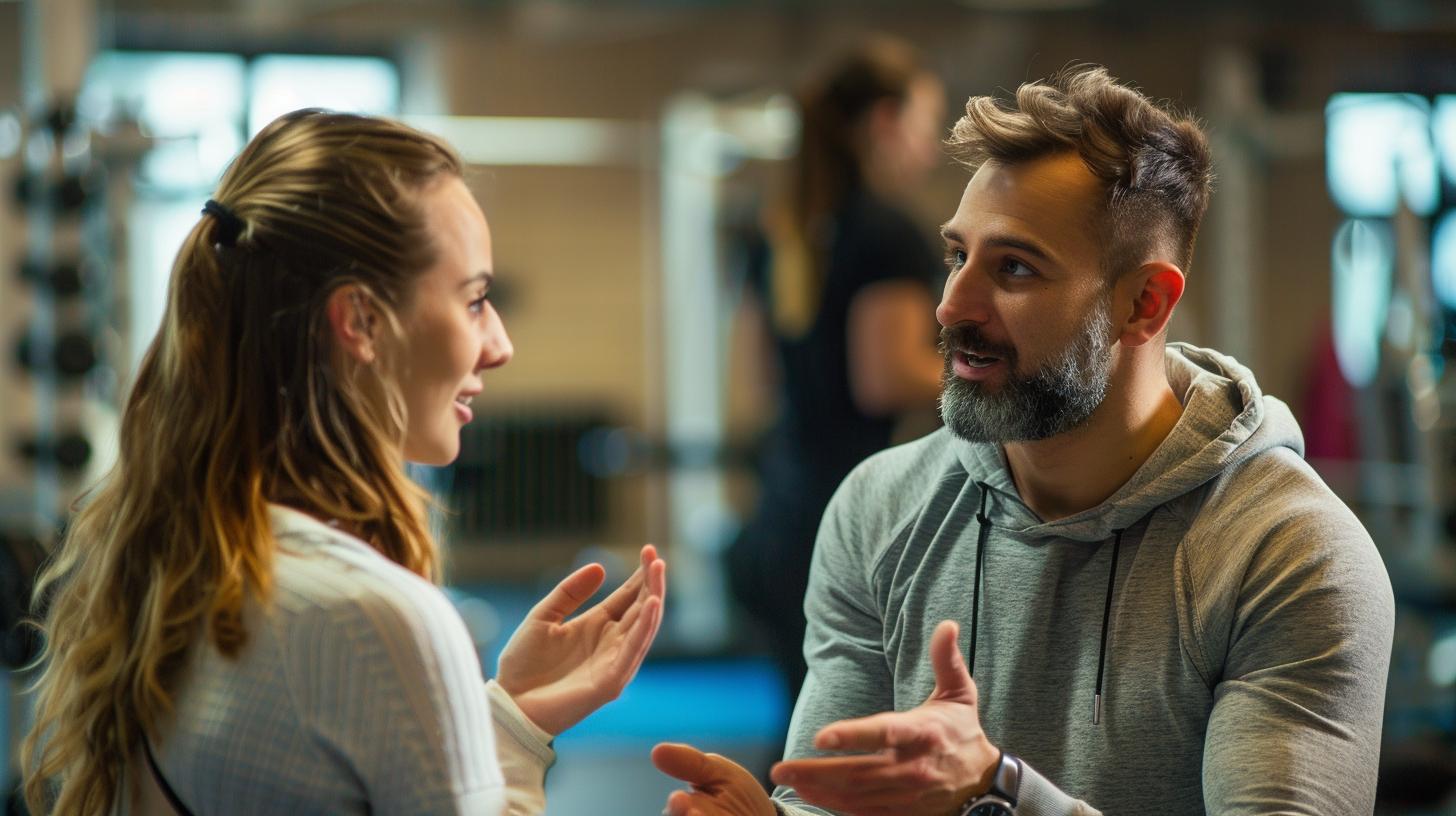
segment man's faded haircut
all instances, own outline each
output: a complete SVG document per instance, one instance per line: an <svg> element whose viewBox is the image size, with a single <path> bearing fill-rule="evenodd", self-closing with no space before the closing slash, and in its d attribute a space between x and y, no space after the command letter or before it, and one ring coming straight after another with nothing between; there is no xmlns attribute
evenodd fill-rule
<svg viewBox="0 0 1456 816"><path fill-rule="evenodd" d="M950 154L974 172L987 162L1014 164L1062 152L1076 152L1106 192L1104 207L1093 222L1107 238L1102 254L1103 267L1113 278L1140 263L1160 244L1173 253L1173 259L1185 272L1190 264L1197 233L1208 202L1213 179L1209 147L1201 127L1192 118L1152 101L1138 91L1119 83L1101 66L1081 65L1068 68L1045 80L1020 85L1013 100L981 95L968 99L965 116L957 122L947 143Z"/></svg>

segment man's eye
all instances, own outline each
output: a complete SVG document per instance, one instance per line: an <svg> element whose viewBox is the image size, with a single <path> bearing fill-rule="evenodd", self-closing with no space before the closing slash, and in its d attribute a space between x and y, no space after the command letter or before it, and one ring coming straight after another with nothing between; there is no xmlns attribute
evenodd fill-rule
<svg viewBox="0 0 1456 816"><path fill-rule="evenodd" d="M967 259L966 254L963 250L956 249L948 251L944 259L947 266L952 272L959 270L965 263Z"/></svg>
<svg viewBox="0 0 1456 816"><path fill-rule="evenodd" d="M1013 258L1006 258L1001 265L1001 271L1005 274L1011 277L1029 277L1036 274L1036 270L1022 262Z"/></svg>

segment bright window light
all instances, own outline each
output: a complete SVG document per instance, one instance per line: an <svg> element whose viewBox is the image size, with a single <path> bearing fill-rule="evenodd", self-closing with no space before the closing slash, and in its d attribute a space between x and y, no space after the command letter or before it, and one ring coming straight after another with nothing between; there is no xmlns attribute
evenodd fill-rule
<svg viewBox="0 0 1456 816"><path fill-rule="evenodd" d="M77 110L87 120L101 124L120 118L135 118L145 133L156 140L155 147L140 162L139 183L146 188L177 191L213 186L230 158L242 147L239 130L244 100L244 61L240 56L227 54L113 51L100 53L89 69Z"/></svg>
<svg viewBox="0 0 1456 816"><path fill-rule="evenodd" d="M111 52L100 53L89 69L78 105L82 114L97 120L114 118L119 115L135 117L149 135L162 138L191 136L200 129L220 120L235 122L239 120L244 96L244 61L238 55L170 52Z"/></svg>
<svg viewBox="0 0 1456 816"><path fill-rule="evenodd" d="M279 115L305 107L320 107L346 112L393 116L399 109L400 81L396 67L385 59L368 57L270 55L258 58L252 65L251 97L248 112L248 132L251 137Z"/></svg>
<svg viewBox="0 0 1456 816"><path fill-rule="evenodd" d="M1332 249L1334 277L1333 284L1333 315L1335 351L1342 372L1348 382L1357 387L1369 386L1378 371L1381 340L1389 307L1394 264L1394 246L1388 223L1362 220L1346 220L1336 232Z"/></svg>
<svg viewBox="0 0 1456 816"><path fill-rule="evenodd" d="M1456 210L1448 210L1437 223L1432 237L1431 266L1435 295L1444 308L1451 311L1456 311Z"/></svg>
<svg viewBox="0 0 1456 816"><path fill-rule="evenodd" d="M385 59L356 57L268 55L250 61L236 54L169 52L109 51L100 53L90 66L78 102L78 114L84 121L99 126L134 118L154 144L140 159L136 199L128 215L129 298L132 309L132 351L135 362L155 332L163 312L172 263L184 237L199 222L201 205L215 188L226 165L244 145L245 124L255 130L285 111L313 105L366 113L394 114L399 106L400 82L396 67Z"/></svg>
<svg viewBox="0 0 1456 816"><path fill-rule="evenodd" d="M1432 117L1432 129L1437 154L1448 184L1456 185L1456 96L1450 95L1436 97Z"/></svg>
<svg viewBox="0 0 1456 816"><path fill-rule="evenodd" d="M1334 200L1347 215L1358 217L1387 217L1393 215L1401 198L1412 211L1421 216L1431 216L1439 201L1439 183L1435 147L1432 142L1431 107L1426 99L1412 94L1335 94L1326 107L1328 184Z"/></svg>

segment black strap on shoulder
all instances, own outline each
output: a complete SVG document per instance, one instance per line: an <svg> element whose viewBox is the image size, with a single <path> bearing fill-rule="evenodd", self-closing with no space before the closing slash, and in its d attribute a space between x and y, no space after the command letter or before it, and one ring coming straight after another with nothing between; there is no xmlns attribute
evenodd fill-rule
<svg viewBox="0 0 1456 816"><path fill-rule="evenodd" d="M143 745L145 757L153 777L158 786L171 807L178 816L193 816L192 812L185 806L162 774L154 758L148 738L143 734Z"/></svg>

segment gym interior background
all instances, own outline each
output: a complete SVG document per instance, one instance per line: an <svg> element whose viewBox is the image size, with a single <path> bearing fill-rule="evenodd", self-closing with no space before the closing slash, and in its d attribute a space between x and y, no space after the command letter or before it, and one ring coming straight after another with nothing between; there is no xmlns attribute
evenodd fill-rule
<svg viewBox="0 0 1456 816"><path fill-rule="evenodd" d="M500 306L518 350L513 364L487 377L487 397L455 467L417 473L450 508L436 520L448 550L448 581L487 665L528 604L576 561L603 559L620 574L641 542L659 542L673 566L667 626L642 674L624 696L558 742L563 761L548 779L552 814L657 812L671 783L651 770L646 750L659 739L687 739L748 761L771 758L788 708L778 679L727 602L719 555L753 500L752 444L774 407L736 348L731 240L787 157L797 127L787 93L810 65L870 33L896 33L920 47L946 82L952 119L960 101L1086 60L1202 116L1214 142L1218 185L1171 337L1218 348L1251 365L1268 391L1290 403L1304 426L1310 460L1364 521L1384 554L1399 601L1381 781L1381 812L1456 814L1456 371L1456 156L1456 6L1437 0L1189 0L758 0L0 0L0 620L6 684L0 695L0 784L14 784L15 747L28 719L22 665L35 645L16 626L34 569L80 491L110 464L120 398L157 323L171 258L229 157L270 117L305 104L394 115L445 136L462 151L495 234ZM953 211L966 176L947 162L913 202L929 235ZM934 414L905 421L904 438L933 426Z"/></svg>

